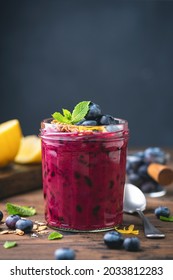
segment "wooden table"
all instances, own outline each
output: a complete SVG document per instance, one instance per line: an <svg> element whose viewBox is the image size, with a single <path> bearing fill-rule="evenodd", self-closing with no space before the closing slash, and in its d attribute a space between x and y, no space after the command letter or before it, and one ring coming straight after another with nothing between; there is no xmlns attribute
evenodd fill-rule
<svg viewBox="0 0 173 280"><path fill-rule="evenodd" d="M64 235L62 239L49 241L47 237L49 233L53 231L52 229L48 229L48 233L41 234L37 237L31 237L31 234L27 234L20 236L13 234L8 234L0 235L0 259L9 260L7 259L20 260L20 259L29 260L54 259L54 251L58 248L65 247L69 247L74 249L76 253L76 259L85 260L137 260L156 260L162 259L173 260L173 223L160 221L154 214L154 209L161 205L169 207L173 216L173 184L166 187L167 191L165 196L157 198L151 198L147 197L147 209L145 210L145 214L156 227L166 234L165 239L149 239L144 236L143 228L141 220L137 215L124 214L124 218L123 225L127 226L131 224L135 224L135 228L139 230L139 234L138 236L141 242L141 250L138 252L128 252L123 249L119 250L108 249L103 241L104 232L94 233L74 233L60 232ZM4 212L4 220L7 215L5 204L9 202L20 205L34 206L37 210L37 214L30 218L34 221L44 222L44 204L42 192L42 188L22 194L20 194L1 200L0 203L0 210ZM10 249L3 249L3 243L8 240L17 241L17 246ZM1 231L7 228L5 225L1 223L0 228ZM135 235L124 234L124 237L134 236Z"/></svg>

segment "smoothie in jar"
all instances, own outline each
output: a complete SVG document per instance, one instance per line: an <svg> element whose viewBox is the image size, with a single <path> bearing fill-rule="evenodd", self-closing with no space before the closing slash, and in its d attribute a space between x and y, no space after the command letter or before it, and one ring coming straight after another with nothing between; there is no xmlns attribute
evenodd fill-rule
<svg viewBox="0 0 173 280"><path fill-rule="evenodd" d="M75 123L69 122L58 115L57 119L47 119L41 122L41 131L40 136L42 140L42 163L43 187L45 206L45 217L49 226L62 230L77 231L97 231L110 229L122 223L123 213L123 200L126 166L126 155L128 139L128 123L124 120L114 118L108 115L102 115L100 109L91 119L90 112L95 104L89 101L79 103L88 108L85 115ZM52 116L57 116L56 113Z"/></svg>

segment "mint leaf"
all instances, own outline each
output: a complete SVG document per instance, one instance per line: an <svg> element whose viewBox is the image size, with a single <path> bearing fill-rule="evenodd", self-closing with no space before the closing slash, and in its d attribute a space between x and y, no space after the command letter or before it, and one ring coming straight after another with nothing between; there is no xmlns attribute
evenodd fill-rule
<svg viewBox="0 0 173 280"><path fill-rule="evenodd" d="M64 115L68 120L72 120L71 119L72 116L70 111L66 109L62 109Z"/></svg>
<svg viewBox="0 0 173 280"><path fill-rule="evenodd" d="M164 216L159 216L160 220L164 221L173 222L173 216L166 217Z"/></svg>
<svg viewBox="0 0 173 280"><path fill-rule="evenodd" d="M58 232L51 232L48 237L48 240L60 239L64 236Z"/></svg>
<svg viewBox="0 0 173 280"><path fill-rule="evenodd" d="M3 246L5 249L11 248L16 246L18 244L14 241L6 241Z"/></svg>
<svg viewBox="0 0 173 280"><path fill-rule="evenodd" d="M82 120L83 120L87 113L89 109L89 105L91 101L81 101L83 102L79 102L74 108L72 114L69 110L65 109L62 109L63 113L62 115L60 112L55 112L52 116L54 119L61 123L72 124L74 124Z"/></svg>
<svg viewBox="0 0 173 280"><path fill-rule="evenodd" d="M32 216L36 214L36 212L35 208L31 207L23 206L16 205L14 204L8 203L7 202L6 207L8 214L13 215L18 215L23 217L28 216Z"/></svg>
<svg viewBox="0 0 173 280"><path fill-rule="evenodd" d="M52 117L56 120L62 123L65 123L70 124L71 122L67 117L62 115L62 114L58 112L54 112L56 113L52 114Z"/></svg>
<svg viewBox="0 0 173 280"><path fill-rule="evenodd" d="M79 103L74 107L74 109L72 113L71 120L72 118L72 123L76 123L82 120L86 115L89 109L89 107L90 101L83 101Z"/></svg>

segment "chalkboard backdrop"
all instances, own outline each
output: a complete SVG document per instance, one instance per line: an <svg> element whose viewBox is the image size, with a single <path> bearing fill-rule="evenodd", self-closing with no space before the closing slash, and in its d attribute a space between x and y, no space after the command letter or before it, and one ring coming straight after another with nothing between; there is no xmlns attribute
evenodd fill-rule
<svg viewBox="0 0 173 280"><path fill-rule="evenodd" d="M91 100L99 104L104 112L128 120L130 129L130 137L129 146L153 146L172 147L173 141L173 1L150 1L72 0L0 0L0 122L15 118L20 120L24 135L39 133L40 122L43 118L50 117L53 112L59 110L63 107L71 110L77 102L84 100Z"/></svg>

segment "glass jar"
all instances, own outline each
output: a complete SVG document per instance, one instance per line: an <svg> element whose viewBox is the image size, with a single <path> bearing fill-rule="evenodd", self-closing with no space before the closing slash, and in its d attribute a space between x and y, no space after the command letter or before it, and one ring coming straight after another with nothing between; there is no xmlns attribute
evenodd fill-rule
<svg viewBox="0 0 173 280"><path fill-rule="evenodd" d="M118 124L105 126L104 131L80 131L66 132L59 131L57 124L52 123L52 119L47 119L42 121L40 134L42 145L42 165L43 187L45 206L45 218L49 226L60 230L64 230L82 232L109 230L122 223L123 215L123 199L126 169L126 156L128 140L128 125L127 121L120 119L116 119Z"/></svg>

